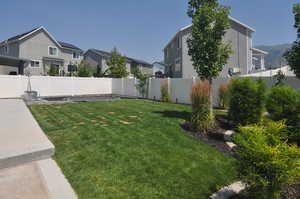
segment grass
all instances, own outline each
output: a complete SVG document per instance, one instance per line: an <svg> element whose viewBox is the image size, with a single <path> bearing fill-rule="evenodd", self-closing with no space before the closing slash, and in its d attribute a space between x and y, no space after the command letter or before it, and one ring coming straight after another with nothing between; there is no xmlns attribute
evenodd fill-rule
<svg viewBox="0 0 300 199"><path fill-rule="evenodd" d="M30 109L44 131L56 147L55 159L65 175L81 199L92 199L96 198L113 199L141 198L150 199L160 198L177 199L193 198L197 199L206 198L217 189L236 180L235 163L234 159L189 136L181 129L180 124L188 119L191 111L189 106L170 104L140 100L120 100L122 101L65 104L61 105L31 105Z"/></svg>

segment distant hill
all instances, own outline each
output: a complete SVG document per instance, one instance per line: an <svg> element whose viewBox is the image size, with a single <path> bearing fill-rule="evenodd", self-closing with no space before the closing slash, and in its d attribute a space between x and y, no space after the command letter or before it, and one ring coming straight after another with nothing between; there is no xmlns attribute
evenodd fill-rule
<svg viewBox="0 0 300 199"><path fill-rule="evenodd" d="M279 45L275 45L269 46L263 45L254 47L260 49L269 53L265 58L265 65L267 69L273 68L272 69L281 67L280 66L281 63L282 65L282 66L287 64L285 59L282 56L286 51L289 48L291 48L292 44L283 44Z"/></svg>

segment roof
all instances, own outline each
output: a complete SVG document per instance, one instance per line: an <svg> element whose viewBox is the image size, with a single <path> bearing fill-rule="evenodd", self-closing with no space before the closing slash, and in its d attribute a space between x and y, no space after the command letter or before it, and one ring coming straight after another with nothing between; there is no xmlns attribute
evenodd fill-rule
<svg viewBox="0 0 300 199"><path fill-rule="evenodd" d="M230 16L229 15L229 19L234 22L238 24L251 31L251 32L255 32L256 30L253 28L245 24L234 18ZM179 30L172 38L167 44L165 47L166 48L173 40L179 33L188 29L192 27L192 24L189 25L184 27L180 29Z"/></svg>
<svg viewBox="0 0 300 199"><path fill-rule="evenodd" d="M22 40L28 37L32 34L40 30L41 30L45 31L48 36L61 48L73 49L82 51L82 50L74 45L64 42L58 42L45 28L41 26L42 27L35 28L31 30L26 32L12 37L0 43L1 44L13 42Z"/></svg>
<svg viewBox="0 0 300 199"><path fill-rule="evenodd" d="M6 40L7 41L11 41L18 40L20 38L24 37L24 36L33 32L37 30L39 28L35 28L31 30L26 32L12 37Z"/></svg>
<svg viewBox="0 0 300 199"><path fill-rule="evenodd" d="M26 59L20 58L19 58L8 56L0 55L0 65L6 65L15 67L19 67L20 62L28 62L31 61Z"/></svg>
<svg viewBox="0 0 300 199"><path fill-rule="evenodd" d="M86 52L90 51L95 53L96 54L103 56L105 56L110 57L111 55L111 53L109 52L104 51L96 49L90 49L87 51ZM140 64L152 66L153 65L145 61L133 58L132 58L125 56L127 60L128 61L135 62Z"/></svg>
<svg viewBox="0 0 300 199"><path fill-rule="evenodd" d="M72 44L60 41L57 42L64 48L66 48L80 50L83 51L81 49L76 46Z"/></svg>
<svg viewBox="0 0 300 199"><path fill-rule="evenodd" d="M154 61L152 65L157 64L161 65L166 67L166 64L161 61L155 61L155 63Z"/></svg>
<svg viewBox="0 0 300 199"><path fill-rule="evenodd" d="M153 65L145 61L133 58L126 57L129 59L130 59L135 62L138 63L146 65L150 65L148 66Z"/></svg>
<svg viewBox="0 0 300 199"><path fill-rule="evenodd" d="M260 54L265 54L266 55L270 53L267 52L256 48L252 48L251 47L252 51L254 51Z"/></svg>

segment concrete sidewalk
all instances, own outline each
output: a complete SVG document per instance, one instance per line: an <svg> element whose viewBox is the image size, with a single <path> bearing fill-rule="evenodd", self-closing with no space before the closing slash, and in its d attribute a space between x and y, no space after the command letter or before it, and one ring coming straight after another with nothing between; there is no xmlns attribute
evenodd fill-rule
<svg viewBox="0 0 300 199"><path fill-rule="evenodd" d="M55 162L51 158L46 160L36 161L18 166L16 167L8 168L0 170L0 198L7 199L76 199L77 197L70 185Z"/></svg>
<svg viewBox="0 0 300 199"><path fill-rule="evenodd" d="M36 121L33 117L23 101L24 100L18 99L1 99L0 102L0 168L13 167L25 163L37 160L46 159L50 158L54 153L54 146L48 139L43 132Z"/></svg>
<svg viewBox="0 0 300 199"><path fill-rule="evenodd" d="M22 99L0 99L0 185L0 199L78 199L72 188L56 163L50 158L54 153L54 146L48 139L24 103Z"/></svg>

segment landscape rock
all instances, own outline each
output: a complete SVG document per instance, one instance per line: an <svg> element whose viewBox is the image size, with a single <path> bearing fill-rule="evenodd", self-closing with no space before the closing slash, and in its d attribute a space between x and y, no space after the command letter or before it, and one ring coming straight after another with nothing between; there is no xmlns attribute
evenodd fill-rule
<svg viewBox="0 0 300 199"><path fill-rule="evenodd" d="M246 186L243 182L239 181L223 188L217 192L210 196L210 199L228 199L238 194L246 188Z"/></svg>
<svg viewBox="0 0 300 199"><path fill-rule="evenodd" d="M235 131L231 130L227 130L224 134L224 140L227 141L231 141L232 139L232 137L235 133Z"/></svg>
<svg viewBox="0 0 300 199"><path fill-rule="evenodd" d="M231 142L226 142L226 143L231 150L235 150L234 149L237 145L235 143Z"/></svg>

